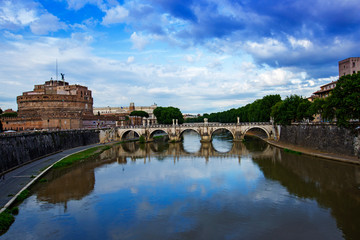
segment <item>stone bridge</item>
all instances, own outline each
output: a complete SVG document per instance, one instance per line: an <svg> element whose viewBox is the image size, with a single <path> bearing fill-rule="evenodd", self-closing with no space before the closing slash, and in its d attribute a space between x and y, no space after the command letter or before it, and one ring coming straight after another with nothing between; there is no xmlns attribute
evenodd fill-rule
<svg viewBox="0 0 360 240"><path fill-rule="evenodd" d="M128 136L143 136L146 142L152 141L154 136L158 134L168 134L170 142L177 142L182 140L182 134L186 131L196 131L201 137L201 142L212 142L212 135L217 131L229 131L232 135L234 141L241 141L249 130L256 129L264 133L268 139L273 139L277 140L279 135L276 126L270 122L252 122L246 123L242 122L232 123L210 123L205 119L204 123L195 123L177 124L177 120L173 120L173 124L165 125L152 125L148 124L144 121L143 125L133 126L122 126L107 130L100 135L101 142L105 142L113 140L119 141L132 138Z"/></svg>

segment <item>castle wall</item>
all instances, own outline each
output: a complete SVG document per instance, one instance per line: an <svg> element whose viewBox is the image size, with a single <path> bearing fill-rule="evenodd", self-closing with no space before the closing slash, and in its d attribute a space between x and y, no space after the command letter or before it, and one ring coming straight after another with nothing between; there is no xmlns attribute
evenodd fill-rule
<svg viewBox="0 0 360 240"><path fill-rule="evenodd" d="M65 118L67 117L59 118L48 118L42 119L37 117L31 118L22 118L18 117L16 118L5 118L1 119L3 126L3 131L10 130L23 131L30 130L34 130L47 129L51 130L58 129L65 129L63 130L72 129L78 129L83 128L82 119L78 118Z"/></svg>
<svg viewBox="0 0 360 240"><path fill-rule="evenodd" d="M80 116L86 114L92 115L92 106L93 104L92 99L85 99L82 97L75 95L25 95L17 97L19 116L26 117L39 116L43 116L45 115L51 117L67 114L75 116Z"/></svg>
<svg viewBox="0 0 360 240"><path fill-rule="evenodd" d="M93 144L99 142L99 131L95 130L73 130L69 131L43 132L26 133L11 135L0 135L0 172L2 172L25 163L27 163L39 157L59 151L85 145Z"/></svg>

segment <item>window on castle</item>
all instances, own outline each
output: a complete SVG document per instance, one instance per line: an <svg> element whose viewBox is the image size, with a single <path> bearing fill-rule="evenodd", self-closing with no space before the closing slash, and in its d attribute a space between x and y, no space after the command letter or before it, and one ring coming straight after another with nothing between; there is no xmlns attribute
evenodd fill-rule
<svg viewBox="0 0 360 240"><path fill-rule="evenodd" d="M355 62L353 62L353 67L355 67Z"/></svg>

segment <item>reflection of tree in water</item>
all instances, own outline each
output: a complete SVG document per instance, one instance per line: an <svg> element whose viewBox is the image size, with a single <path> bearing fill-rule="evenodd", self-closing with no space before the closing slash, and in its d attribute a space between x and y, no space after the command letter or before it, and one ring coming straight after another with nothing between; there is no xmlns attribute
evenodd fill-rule
<svg viewBox="0 0 360 240"><path fill-rule="evenodd" d="M244 139L243 143L248 150L252 152L261 152L265 150L268 146L268 144L264 141L260 139L259 138L254 136L250 136L246 135Z"/></svg>
<svg viewBox="0 0 360 240"><path fill-rule="evenodd" d="M277 159L258 157L253 158L253 162L257 164L266 178L277 181L286 188L288 192L301 198L314 199L317 203L323 207L331 209L331 213L335 217L338 226L343 232L346 239L359 239L360 233L360 194L357 187L359 183L357 177L359 170L358 166L347 165L310 157L305 157L288 153L281 152L281 161Z"/></svg>
<svg viewBox="0 0 360 240"><path fill-rule="evenodd" d="M121 145L124 151L130 153L136 152L139 148L140 144L137 142L124 142L126 143L122 143Z"/></svg>
<svg viewBox="0 0 360 240"><path fill-rule="evenodd" d="M45 183L39 183L34 186L34 189L36 192L38 200L47 202L52 203L62 203L66 204L69 200L79 200L91 193L94 188L95 180L94 170L96 167L114 162L114 158L106 159L102 158L99 156L75 164L69 168L57 169L52 169L43 177L49 181Z"/></svg>
<svg viewBox="0 0 360 240"><path fill-rule="evenodd" d="M169 148L169 144L168 142L164 142L160 141L155 143L153 142L149 143L149 146L150 148L153 152L162 153L168 150Z"/></svg>

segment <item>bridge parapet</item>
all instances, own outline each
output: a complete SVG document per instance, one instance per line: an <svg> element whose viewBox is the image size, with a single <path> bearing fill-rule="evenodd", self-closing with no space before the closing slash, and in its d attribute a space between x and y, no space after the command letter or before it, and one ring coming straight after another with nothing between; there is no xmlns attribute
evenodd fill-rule
<svg viewBox="0 0 360 240"><path fill-rule="evenodd" d="M192 130L197 132L201 137L201 142L209 142L212 140L212 136L214 132L222 129L228 130L232 134L235 141L241 141L246 133L250 130L256 128L263 130L266 134L268 138L274 138L278 137L277 130L274 125L270 122L249 122L227 123L211 123L207 122L201 123L193 123L177 124L172 124L141 125L133 126L121 126L117 127L117 135L120 141L130 130L136 133L140 136L144 136L146 141L152 141L152 139L154 132L159 131L165 132L169 137L171 141L180 141L182 133L187 130Z"/></svg>
<svg viewBox="0 0 360 240"><path fill-rule="evenodd" d="M180 128L189 127L211 127L230 126L245 126L264 125L272 125L272 123L270 122L250 122L230 123L220 123L216 122L216 123L211 122L209 123L194 123L174 124L168 124L142 125L122 126L118 126L117 129L130 129L149 128L167 128L176 127Z"/></svg>

